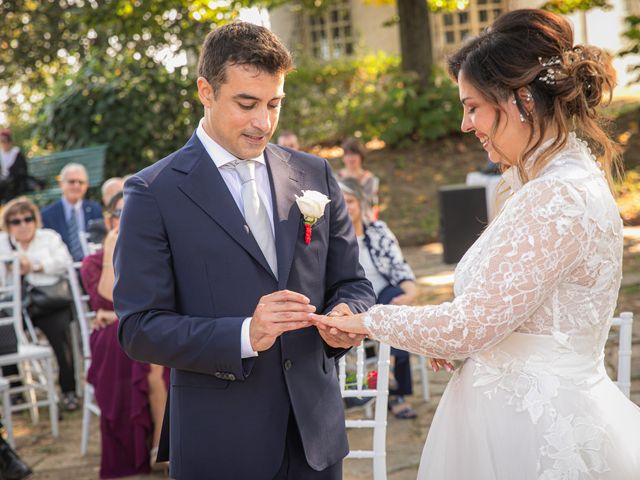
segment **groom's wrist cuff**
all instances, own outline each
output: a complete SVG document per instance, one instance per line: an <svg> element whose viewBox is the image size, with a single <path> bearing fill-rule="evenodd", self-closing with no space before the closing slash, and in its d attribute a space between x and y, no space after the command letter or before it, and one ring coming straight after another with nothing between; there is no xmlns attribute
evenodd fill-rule
<svg viewBox="0 0 640 480"><path fill-rule="evenodd" d="M250 338L250 324L253 317L247 317L243 322L241 329L241 358L249 358L258 356L258 352L255 352L252 348Z"/></svg>

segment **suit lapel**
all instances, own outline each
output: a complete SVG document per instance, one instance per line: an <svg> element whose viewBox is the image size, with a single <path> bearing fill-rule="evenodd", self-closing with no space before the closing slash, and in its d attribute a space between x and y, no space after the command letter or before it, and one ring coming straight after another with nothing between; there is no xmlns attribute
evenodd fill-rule
<svg viewBox="0 0 640 480"><path fill-rule="evenodd" d="M56 206L57 211L58 209L57 215L60 221L60 228L61 236L67 245L68 243L69 234L68 231L67 220L64 207L62 200L59 200Z"/></svg>
<svg viewBox="0 0 640 480"><path fill-rule="evenodd" d="M188 174L178 187L183 192L200 208L209 216L232 238L271 274L271 270L263 254L253 236L246 225L243 217L217 168L195 134L183 149L185 157L173 168Z"/></svg>
<svg viewBox="0 0 640 480"><path fill-rule="evenodd" d="M278 277L279 289L285 289L287 283L294 255L296 242L301 222L301 214L295 202L295 195L301 195L301 191L304 185L304 173L294 168L290 163L291 154L269 143L265 151L265 158L268 168L272 189L273 211L276 249L278 265Z"/></svg>

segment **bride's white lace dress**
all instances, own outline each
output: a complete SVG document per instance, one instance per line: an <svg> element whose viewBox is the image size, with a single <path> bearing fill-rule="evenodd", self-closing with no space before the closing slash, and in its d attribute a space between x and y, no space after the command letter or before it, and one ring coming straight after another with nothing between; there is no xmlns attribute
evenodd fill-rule
<svg viewBox="0 0 640 480"><path fill-rule="evenodd" d="M435 306L413 307L375 306L367 315L364 322L372 337L429 357L467 360L454 374L440 402L426 441L418 477L425 480L635 480L640 479L640 410L622 394L604 372L603 353L620 286L623 238L621 220L603 174L585 144L571 134L568 144L538 177L522 186L512 168L503 176L513 192L499 215L459 262L455 275L455 301Z"/></svg>

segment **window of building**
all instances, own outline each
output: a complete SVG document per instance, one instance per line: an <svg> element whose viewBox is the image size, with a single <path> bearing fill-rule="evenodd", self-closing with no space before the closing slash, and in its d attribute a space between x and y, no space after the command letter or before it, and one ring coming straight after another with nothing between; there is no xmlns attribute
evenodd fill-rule
<svg viewBox="0 0 640 480"><path fill-rule="evenodd" d="M507 0L470 0L467 8L453 13L449 12L433 14L432 18L435 58L440 61L448 54L460 47L468 37L477 35L491 24L497 18L507 10Z"/></svg>
<svg viewBox="0 0 640 480"><path fill-rule="evenodd" d="M350 56L354 54L354 43L351 15L350 0L337 0L322 13L315 15L308 14L307 18L308 34L307 42L311 55L316 58L324 60L330 60L346 56Z"/></svg>

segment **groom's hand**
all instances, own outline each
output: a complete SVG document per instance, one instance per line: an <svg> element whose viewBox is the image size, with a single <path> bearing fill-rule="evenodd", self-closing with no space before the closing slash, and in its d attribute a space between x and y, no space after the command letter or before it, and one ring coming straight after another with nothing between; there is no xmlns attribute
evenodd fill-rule
<svg viewBox="0 0 640 480"><path fill-rule="evenodd" d="M269 349L273 344L278 336L287 331L308 327L310 323L309 314L314 312L315 308L306 296L289 290L283 290L262 296L254 312L250 323L249 336L252 349L257 352Z"/></svg>
<svg viewBox="0 0 640 480"><path fill-rule="evenodd" d="M358 346L366 336L352 333L347 333L333 327L329 328L321 325L315 324L319 332L324 341L330 346L334 348L348 348ZM343 316L354 315L346 303L340 303L334 307L328 316Z"/></svg>

